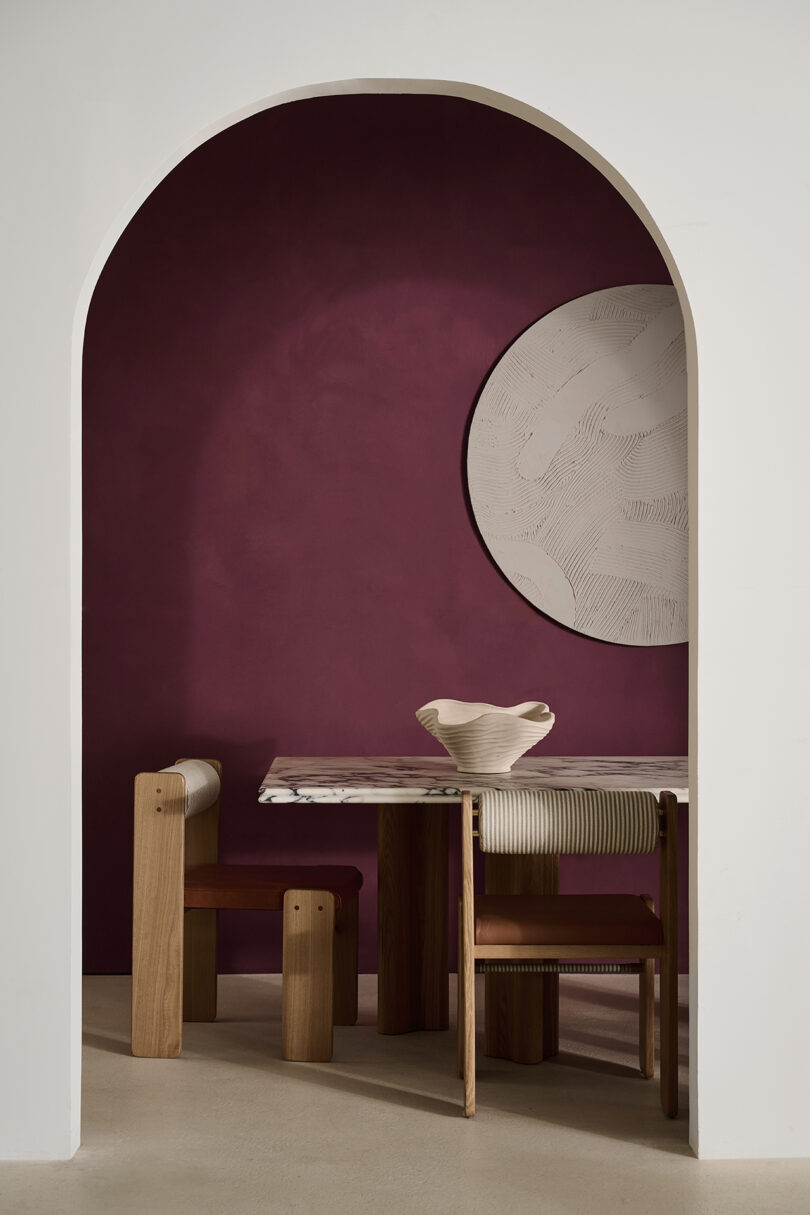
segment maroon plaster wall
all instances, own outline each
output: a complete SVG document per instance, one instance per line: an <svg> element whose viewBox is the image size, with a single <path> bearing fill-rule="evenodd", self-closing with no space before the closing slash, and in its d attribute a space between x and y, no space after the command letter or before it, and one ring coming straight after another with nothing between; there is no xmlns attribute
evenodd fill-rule
<svg viewBox="0 0 810 1215"><path fill-rule="evenodd" d="M255 791L274 754L420 754L441 750L414 720L413 709L437 695L507 703L546 699L558 715L547 753L662 754L686 751L686 646L628 649L570 633L526 604L491 564L468 515L463 474L465 427L486 373L518 333L550 309L583 293L625 282L670 280L642 223L596 171L565 146L520 120L463 100L417 96L356 96L303 101L268 110L225 131L190 155L155 190L122 235L98 283L88 317L84 365L84 705L86 970L125 971L130 967L131 795L133 774L186 755L218 756L225 766L224 858L356 862L365 872L361 969L375 967L375 822L371 807L259 808ZM279 925L273 915L223 915L222 970L279 970ZM605 876L605 861L564 861L564 889Z"/></svg>

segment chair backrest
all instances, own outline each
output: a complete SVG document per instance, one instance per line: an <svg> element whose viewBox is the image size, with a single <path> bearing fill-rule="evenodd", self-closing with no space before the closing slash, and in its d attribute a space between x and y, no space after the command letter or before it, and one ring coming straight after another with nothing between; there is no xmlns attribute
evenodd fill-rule
<svg viewBox="0 0 810 1215"><path fill-rule="evenodd" d="M637 791L619 791L600 789L565 789L515 790L482 790L478 795L479 809L478 816L479 844L482 852L507 854L572 853L632 854L654 852L657 846L659 833L659 804L653 793Z"/></svg>
<svg viewBox="0 0 810 1215"><path fill-rule="evenodd" d="M186 759L158 771L163 774L175 773L184 777L185 783L185 817L189 818L209 808L219 798L221 790L221 781L219 772L210 762L196 759Z"/></svg>
<svg viewBox="0 0 810 1215"><path fill-rule="evenodd" d="M217 759L180 758L172 765L159 770L139 773L135 778L134 817L135 867L143 866L145 871L154 869L156 855L161 856L161 866L172 873L172 881L181 880L185 870L199 865L215 863L218 859L218 844L221 786L221 764Z"/></svg>

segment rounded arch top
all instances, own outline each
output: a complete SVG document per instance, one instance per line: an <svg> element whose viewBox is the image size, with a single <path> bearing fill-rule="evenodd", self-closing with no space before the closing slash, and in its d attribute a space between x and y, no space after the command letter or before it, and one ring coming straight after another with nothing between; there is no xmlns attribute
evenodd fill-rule
<svg viewBox="0 0 810 1215"><path fill-rule="evenodd" d="M684 316L688 365L693 366L697 354L693 320L685 285L674 257L662 232L640 195L608 159L575 132L552 116L515 97L470 82L424 78L363 78L325 81L300 86L269 95L233 111L189 137L187 141L172 150L144 181L110 226L87 271L76 306L73 341L74 367L80 361L83 336L90 299L107 259L130 221L155 188L186 157L210 139L242 121L270 108L320 97L363 94L407 94L455 97L493 108L523 120L566 144L596 168L614 187L640 218L655 242L667 266ZM74 385L78 390L79 380L75 375Z"/></svg>

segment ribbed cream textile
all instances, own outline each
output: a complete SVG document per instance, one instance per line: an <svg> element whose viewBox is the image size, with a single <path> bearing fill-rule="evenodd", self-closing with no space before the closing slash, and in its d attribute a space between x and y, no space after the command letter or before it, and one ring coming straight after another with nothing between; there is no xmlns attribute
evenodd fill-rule
<svg viewBox="0 0 810 1215"><path fill-rule="evenodd" d="M186 789L185 817L188 818L208 808L220 794L221 783L217 770L203 760L187 760L180 764L159 770L165 773L179 773L185 777Z"/></svg>
<svg viewBox="0 0 810 1215"><path fill-rule="evenodd" d="M479 843L482 852L512 854L555 853L642 853L655 851L658 831L657 799L650 792L616 791L599 789L497 790L479 791Z"/></svg>
<svg viewBox="0 0 810 1215"><path fill-rule="evenodd" d="M477 973L495 973L594 974L637 974L639 970L639 963L609 962L573 962L550 960L486 960L476 959L475 966Z"/></svg>

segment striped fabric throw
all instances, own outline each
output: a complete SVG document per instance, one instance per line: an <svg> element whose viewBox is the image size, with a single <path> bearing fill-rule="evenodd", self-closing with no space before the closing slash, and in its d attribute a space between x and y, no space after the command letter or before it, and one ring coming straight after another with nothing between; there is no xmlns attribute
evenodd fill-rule
<svg viewBox="0 0 810 1215"><path fill-rule="evenodd" d="M483 852L513 854L556 853L642 853L655 851L658 831L657 799L650 792L618 791L600 789L496 790L479 791L479 844Z"/></svg>

